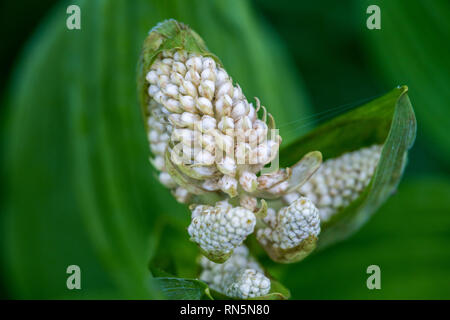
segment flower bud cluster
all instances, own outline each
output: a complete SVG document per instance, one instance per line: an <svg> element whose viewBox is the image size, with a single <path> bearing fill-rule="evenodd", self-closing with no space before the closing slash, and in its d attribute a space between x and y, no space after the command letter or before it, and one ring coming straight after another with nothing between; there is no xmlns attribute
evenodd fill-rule
<svg viewBox="0 0 450 320"><path fill-rule="evenodd" d="M230 76L213 58L180 50L162 51L155 60L146 76L148 84L149 106L147 123L149 130L148 136L152 152L155 156L151 163L161 172L159 178L164 185L178 193L177 199L183 201L188 199L186 188L173 180L165 168L165 154L168 149L170 153L170 159L191 182L206 192L211 191L221 191L232 197L237 195L238 186L247 192L253 192L257 187L257 173L277 155L281 137L277 134L271 134L269 139L269 126L265 123L266 113L264 108L264 120L258 119L259 101L256 109L245 97L239 85L234 85Z"/></svg>
<svg viewBox="0 0 450 320"><path fill-rule="evenodd" d="M342 208L347 206L358 197L369 183L374 173L380 157L382 146L375 145L344 154L339 157L326 160L314 175L302 186L296 192L285 195L284 199L288 204L303 196L308 198L316 205L319 210L320 218L322 222L326 222Z"/></svg>
<svg viewBox="0 0 450 320"><path fill-rule="evenodd" d="M240 207L233 207L226 201L219 201L215 206L201 205L193 206L191 223L187 229L192 241L198 244L208 258L215 261L223 261L231 255L234 249L242 244L246 237L254 231L256 222L256 218L253 212L247 209Z"/></svg>
<svg viewBox="0 0 450 320"><path fill-rule="evenodd" d="M302 242L310 238L316 238L320 232L320 222L318 210L308 198L301 197L290 204L289 206L281 208L277 213L272 209L268 210L267 215L264 220L267 224L267 228L262 228L257 231L257 239L265 247L269 246L275 249L287 250L300 246Z"/></svg>
<svg viewBox="0 0 450 320"><path fill-rule="evenodd" d="M263 270L253 257L250 256L248 249L244 246L240 246L236 248L231 256L225 263L219 264L213 262L204 257L201 258L200 263L203 269L200 275L200 280L205 281L212 289L217 291L230 297L239 298L253 298L265 295L269 293L271 284L269 279L265 276Z"/></svg>

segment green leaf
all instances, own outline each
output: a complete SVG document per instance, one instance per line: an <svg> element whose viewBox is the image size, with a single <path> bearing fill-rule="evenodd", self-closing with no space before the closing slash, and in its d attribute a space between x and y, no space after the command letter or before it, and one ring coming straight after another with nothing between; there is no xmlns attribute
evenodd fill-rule
<svg viewBox="0 0 450 320"><path fill-rule="evenodd" d="M381 205L396 189L401 178L406 161L407 152L412 146L416 133L416 123L414 113L407 94L407 86L402 86L395 89L383 96L321 125L287 148L283 149L280 155L280 161L289 163L310 150L321 150L324 160L336 157L346 152L352 151L375 144L384 144L378 165L370 184L360 196L349 206L341 210L329 221L321 226L322 231L319 237L318 246L324 246L347 237L360 227Z"/></svg>
<svg viewBox="0 0 450 320"><path fill-rule="evenodd" d="M397 83L407 83L411 91L411 98L414 102L415 110L422 129L421 132L430 146L429 151L433 153L443 162L450 165L450 136L447 131L450 124L450 109L448 105L450 98L450 92L447 87L450 82L450 59L448 58L450 50L450 42L445 40L450 38L450 21L448 15L450 11L450 2L446 0L436 0L431 4L421 1L409 1L405 0L389 1L371 0L369 1L356 1L355 3L359 11L363 13L369 4L378 4L381 9L381 30L374 31L362 28L362 38L367 44L367 52L372 58L376 69L388 85L393 85Z"/></svg>
<svg viewBox="0 0 450 320"><path fill-rule="evenodd" d="M187 279L171 277L160 277L155 279L157 284L167 299L178 300L200 300L204 299L209 300L213 300L208 287L204 282L198 280L192 279Z"/></svg>

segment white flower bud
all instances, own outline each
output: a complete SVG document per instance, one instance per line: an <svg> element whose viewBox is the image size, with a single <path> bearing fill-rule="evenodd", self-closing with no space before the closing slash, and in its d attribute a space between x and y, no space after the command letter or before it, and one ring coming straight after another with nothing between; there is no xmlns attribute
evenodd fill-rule
<svg viewBox="0 0 450 320"><path fill-rule="evenodd" d="M210 80L214 82L215 82L216 78L216 74L214 70L212 69L206 68L202 71L201 75L201 79L204 80Z"/></svg>
<svg viewBox="0 0 450 320"><path fill-rule="evenodd" d="M162 63L166 65L171 66L173 63L174 62L172 58L170 58L174 55L171 52L167 51L162 54L164 59L162 59Z"/></svg>
<svg viewBox="0 0 450 320"><path fill-rule="evenodd" d="M229 95L225 95L219 97L215 104L215 108L216 112L220 117L224 116L228 116L231 115L232 105L232 100Z"/></svg>
<svg viewBox="0 0 450 320"><path fill-rule="evenodd" d="M175 61L182 62L184 63L187 59L188 56L186 51L182 50L178 51L176 51L173 56L173 58Z"/></svg>
<svg viewBox="0 0 450 320"><path fill-rule="evenodd" d="M185 96L181 96L180 99L181 106L184 110L192 113L196 112L196 107L195 109L196 104L195 100L192 96L186 95Z"/></svg>
<svg viewBox="0 0 450 320"><path fill-rule="evenodd" d="M170 82L170 80L169 76L162 74L163 75L159 75L158 78L157 84L160 89L164 89Z"/></svg>
<svg viewBox="0 0 450 320"><path fill-rule="evenodd" d="M231 157L225 157L218 163L217 164L217 168L224 174L230 176L234 176L236 173L237 166L235 160Z"/></svg>
<svg viewBox="0 0 450 320"><path fill-rule="evenodd" d="M205 57L207 58L203 58L203 65L202 63L203 69L208 69L215 70L216 68L216 64L214 60L210 57Z"/></svg>
<svg viewBox="0 0 450 320"><path fill-rule="evenodd" d="M186 73L187 69L185 64L181 62L177 61L173 63L173 70L182 75L183 77Z"/></svg>
<svg viewBox="0 0 450 320"><path fill-rule="evenodd" d="M252 129L252 122L249 117L245 116L243 116L243 117L236 121L236 129L240 130L245 131Z"/></svg>
<svg viewBox="0 0 450 320"><path fill-rule="evenodd" d="M216 95L217 97L221 97L222 96L227 95L231 97L233 96L233 86L231 82L232 81L227 81L223 83L217 88Z"/></svg>
<svg viewBox="0 0 450 320"><path fill-rule="evenodd" d="M201 78L199 73L193 69L189 69L185 76L185 80L192 82L195 86L198 86L200 84Z"/></svg>
<svg viewBox="0 0 450 320"><path fill-rule="evenodd" d="M178 97L178 86L174 84L167 84L167 85L164 89L163 87L163 92L167 95L171 97L176 98Z"/></svg>
<svg viewBox="0 0 450 320"><path fill-rule="evenodd" d="M251 192L255 191L258 185L257 181L257 177L255 173L247 171L243 171L245 172L242 172L239 178L239 182L243 189L247 192Z"/></svg>
<svg viewBox="0 0 450 320"><path fill-rule="evenodd" d="M156 84L158 79L158 76L155 70L152 70L148 72L146 76L146 80L151 84Z"/></svg>
<svg viewBox="0 0 450 320"><path fill-rule="evenodd" d="M176 184L169 174L166 172L161 172L159 176L159 179L162 184L168 188L172 188L176 187Z"/></svg>
<svg viewBox="0 0 450 320"><path fill-rule="evenodd" d="M187 68L191 69L191 68L197 71L201 71L202 69L202 61L201 57L197 56L194 56L190 58L186 61L186 64Z"/></svg>
<svg viewBox="0 0 450 320"><path fill-rule="evenodd" d="M245 99L244 95L243 95L241 87L239 85L235 85L237 86L235 87L233 93L233 97L232 97L234 101L241 100Z"/></svg>
<svg viewBox="0 0 450 320"><path fill-rule="evenodd" d="M183 80L184 80L183 76L180 73L174 72L170 75L170 80L171 82L179 87L182 86ZM166 87L162 85L160 85L163 87ZM178 90L180 91L180 87Z"/></svg>
<svg viewBox="0 0 450 320"><path fill-rule="evenodd" d="M174 195L177 201L181 203L187 203L189 199L190 195L188 191L185 189L181 187L177 187L175 190Z"/></svg>
<svg viewBox="0 0 450 320"><path fill-rule="evenodd" d="M148 94L152 96L153 96L160 90L158 86L154 85L150 85L148 88Z"/></svg>
<svg viewBox="0 0 450 320"><path fill-rule="evenodd" d="M204 97L199 97L197 100L197 109L201 111L204 115L205 114L212 116L214 115L213 107L211 101Z"/></svg>
<svg viewBox="0 0 450 320"><path fill-rule="evenodd" d="M220 67L217 71L216 76L216 86L220 86L221 85L230 79L229 76L225 70L221 68Z"/></svg>
<svg viewBox="0 0 450 320"><path fill-rule="evenodd" d="M178 100L172 99L167 99L163 104L165 108L171 112L176 113L180 113L183 111Z"/></svg>
<svg viewBox="0 0 450 320"><path fill-rule="evenodd" d="M232 118L225 116L223 116L219 122L218 125L218 129L222 131L224 134L226 131L226 130L230 129L234 130L235 124L234 126L234 121Z"/></svg>
<svg viewBox="0 0 450 320"><path fill-rule="evenodd" d="M214 82L210 80L203 80L200 84L199 90L199 94L204 97L205 97L209 100L212 100L213 96L214 96L215 86Z"/></svg>
<svg viewBox="0 0 450 320"><path fill-rule="evenodd" d="M195 156L195 164L211 165L213 164L215 159L213 155L209 152L205 150L200 150Z"/></svg>
<svg viewBox="0 0 450 320"><path fill-rule="evenodd" d="M205 116L202 116L201 120L197 125L197 130L198 130L205 133L215 129L216 127L216 120L215 118L208 115L203 115Z"/></svg>
<svg viewBox="0 0 450 320"><path fill-rule="evenodd" d="M238 120L239 119L247 114L248 108L246 104L241 100L234 104L231 112L231 116L234 120Z"/></svg>
<svg viewBox="0 0 450 320"><path fill-rule="evenodd" d="M192 97L197 97L197 90L195 86L192 82L184 80L183 79L182 86L186 94Z"/></svg>
<svg viewBox="0 0 450 320"><path fill-rule="evenodd" d="M237 195L237 180L234 178L230 176L226 175L224 175L219 181L218 183L221 190L226 193L231 197L233 197Z"/></svg>
<svg viewBox="0 0 450 320"><path fill-rule="evenodd" d="M155 168L155 169L160 171L164 170L165 163L164 162L164 158L161 156L156 156L155 158L150 160L153 165Z"/></svg>

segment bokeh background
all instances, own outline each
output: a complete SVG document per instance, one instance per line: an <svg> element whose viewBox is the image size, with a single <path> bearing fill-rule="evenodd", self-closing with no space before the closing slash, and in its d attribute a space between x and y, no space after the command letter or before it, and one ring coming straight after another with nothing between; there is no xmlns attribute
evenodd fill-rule
<svg viewBox="0 0 450 320"><path fill-rule="evenodd" d="M390 0L315 1L223 0L149 0L61 1L2 1L0 13L1 53L0 166L0 298L164 298L147 271L152 265L182 277L195 277L198 271L195 259L198 253L196 246L188 241L186 227L189 223L189 211L183 206L175 203L170 194L158 184L148 160L148 148L136 96L135 74L139 50L148 30L162 19L173 18L188 24L204 38L211 51L218 55L249 98L257 95L275 117L286 145L319 123L372 99L401 84L406 84L418 120L418 133L403 180L398 190L364 227L349 239L314 254L299 264L277 265L263 258L263 262L270 272L290 289L294 299L450 299L450 291L450 71L450 2L444 0L422 1ZM70 291L66 289L66 267L72 264L80 265L82 272L82 289ZM81 30L68 31L66 27L66 8L70 3L81 6ZM366 267L372 264L380 265L382 289L369 291L366 286ZM366 8L373 3L381 7L381 30L368 30Z"/></svg>

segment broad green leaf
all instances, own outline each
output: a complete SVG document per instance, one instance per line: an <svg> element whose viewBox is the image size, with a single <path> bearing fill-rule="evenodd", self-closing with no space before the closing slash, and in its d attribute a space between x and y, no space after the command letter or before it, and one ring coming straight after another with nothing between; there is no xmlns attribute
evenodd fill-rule
<svg viewBox="0 0 450 320"><path fill-rule="evenodd" d="M405 179L400 185L397 193L391 197L375 216L352 237L336 246L319 252L299 264L275 266L269 271L277 274L277 278L289 285L293 299L450 299L450 258L449 254L450 238L448 227L450 223L450 183L447 177L439 176L424 176ZM381 290L369 290L365 284L370 275L366 271L369 265L379 265L381 272Z"/></svg>
<svg viewBox="0 0 450 320"><path fill-rule="evenodd" d="M322 231L319 237L318 246L324 246L347 237L361 226L381 205L396 189L402 175L406 162L407 152L414 142L416 131L416 123L414 113L407 94L407 87L403 86L395 89L385 95L319 126L290 146L282 150L279 161L289 164L310 150L318 150L322 152L324 160L336 157L346 152L352 151L375 144L383 144L382 154L370 184L359 197L347 207L338 212L332 219L321 226Z"/></svg>
<svg viewBox="0 0 450 320"><path fill-rule="evenodd" d="M450 11L450 2L446 0L435 0L430 2L399 0L394 1L386 0L369 1L355 1L355 6L362 14L369 4L377 4L381 10L381 30L374 31L362 28L362 38L367 45L367 52L372 58L377 71L388 85L393 85L397 83L407 83L411 91L411 98L414 102L415 110L422 129L421 132L430 146L429 151L435 154L439 159L448 165L450 161L450 136L447 131L450 124L450 109L448 105L450 98L450 91L448 87L450 80L450 61L449 57L450 49L450 21L448 15Z"/></svg>
<svg viewBox="0 0 450 320"><path fill-rule="evenodd" d="M25 48L9 88L6 106L9 110L5 142L5 208L2 212L1 226L3 283L7 285L9 296L16 298L82 298L97 297L136 298L161 297L149 278L148 263L160 253L171 233L165 231L168 224L175 225L180 245L190 247L187 232L179 225L188 223L187 209L175 203L169 192L158 184L148 160L149 152L136 96L136 66L143 42L149 30L159 21L174 18L192 25L207 41L209 48L220 56L227 68L249 96L258 94L266 106L282 121L287 121L292 114L301 116L307 108L298 77L292 70L288 56L272 32L256 18L246 1L198 1L116 0L108 1L76 1L82 11L81 30L66 29L66 1L56 7ZM77 263L82 269L82 290L68 292L66 285L66 267ZM192 256L192 250L165 252L179 271L188 272L183 266ZM173 258L174 253L183 257Z"/></svg>

